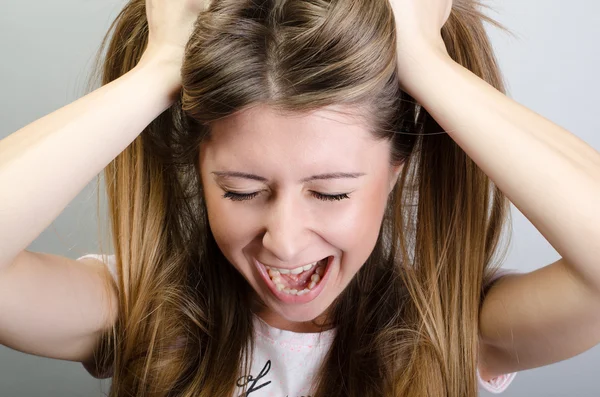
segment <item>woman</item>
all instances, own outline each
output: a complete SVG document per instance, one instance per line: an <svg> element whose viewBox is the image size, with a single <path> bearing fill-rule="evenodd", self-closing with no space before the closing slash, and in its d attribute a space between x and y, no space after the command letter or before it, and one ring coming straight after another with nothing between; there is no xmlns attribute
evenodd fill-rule
<svg viewBox="0 0 600 397"><path fill-rule="evenodd" d="M600 269L597 265L600 220L593 207L600 194L600 155L573 135L504 96L502 82L482 23L485 19L473 1L425 0L250 1L214 0L212 4L193 1L132 0L119 15L103 66L103 87L1 141L0 183L12 192L2 197L4 231L2 289L2 344L40 355L80 361L97 377L113 376L111 395L161 396L300 395L325 396L476 396L478 382L490 390L503 391L516 372L566 359L595 345L600 340L599 305ZM23 250L105 165L115 256L88 255L77 261ZM511 199L564 258L533 273L500 276L495 256ZM76 302L60 292L68 284L82 290ZM18 186L36 186L35 198ZM38 307L26 302L50 302ZM50 314L59 321L42 320Z"/></svg>

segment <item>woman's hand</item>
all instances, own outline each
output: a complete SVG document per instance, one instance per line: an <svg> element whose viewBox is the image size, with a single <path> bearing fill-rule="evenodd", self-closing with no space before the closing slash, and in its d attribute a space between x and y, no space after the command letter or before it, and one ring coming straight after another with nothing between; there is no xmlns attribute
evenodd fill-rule
<svg viewBox="0 0 600 397"><path fill-rule="evenodd" d="M398 67L401 86L406 89L410 73L418 73L419 63L422 55L429 55L433 53L437 55L449 56L441 35L441 29L448 19L452 8L452 0L388 0L393 10L396 26L396 33L398 60Z"/></svg>
<svg viewBox="0 0 600 397"><path fill-rule="evenodd" d="M193 31L194 25L200 13L207 10L211 3L211 0L146 0L146 12L149 30L148 45L139 63L149 62L158 58L172 62L180 68L184 53L185 47Z"/></svg>
<svg viewBox="0 0 600 397"><path fill-rule="evenodd" d="M421 50L423 46L447 52L441 36L441 29L448 19L452 8L452 0L389 0L391 6L393 10L396 23L397 39L398 50L407 51Z"/></svg>

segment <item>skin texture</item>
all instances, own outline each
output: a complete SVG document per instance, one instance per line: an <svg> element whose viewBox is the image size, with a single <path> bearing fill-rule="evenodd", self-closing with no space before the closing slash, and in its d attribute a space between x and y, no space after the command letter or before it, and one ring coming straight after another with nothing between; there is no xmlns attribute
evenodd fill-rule
<svg viewBox="0 0 600 397"><path fill-rule="evenodd" d="M322 315L365 262L375 245L389 193L397 180L401 167L390 165L390 144L386 141L375 141L367 128L354 118L324 110L301 116L282 115L262 105L217 121L213 126L211 139L201 145L200 157L201 173L211 229L220 248L228 260L246 279L265 306L258 314L264 321L277 328L300 332L318 332L310 321ZM269 266L292 268L319 260L334 255L330 277L323 291L313 300L304 304L285 304L271 293L254 264L254 258ZM310 176L330 173L361 173L365 175L354 178L302 181ZM227 176L216 176L214 172L241 172L255 174L268 180L263 181ZM227 191L243 194L259 192L248 200L236 201L223 197ZM323 201L314 192L326 195L349 194L347 199Z"/></svg>

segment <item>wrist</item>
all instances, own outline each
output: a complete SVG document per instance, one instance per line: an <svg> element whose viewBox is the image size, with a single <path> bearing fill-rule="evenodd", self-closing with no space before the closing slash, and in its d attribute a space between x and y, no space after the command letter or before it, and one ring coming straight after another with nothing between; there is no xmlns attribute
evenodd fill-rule
<svg viewBox="0 0 600 397"><path fill-rule="evenodd" d="M448 63L453 61L442 42L442 47L428 44L419 45L415 44L409 47L398 48L397 53L398 72L401 88L416 99L421 85L437 75L436 71L440 68L447 67Z"/></svg>
<svg viewBox="0 0 600 397"><path fill-rule="evenodd" d="M156 76L155 81L168 92L169 95L174 101L180 90L182 82L181 75L181 69L183 54L181 51L163 48L159 49L148 48L144 53L138 63L134 68L135 71L143 71L152 74Z"/></svg>

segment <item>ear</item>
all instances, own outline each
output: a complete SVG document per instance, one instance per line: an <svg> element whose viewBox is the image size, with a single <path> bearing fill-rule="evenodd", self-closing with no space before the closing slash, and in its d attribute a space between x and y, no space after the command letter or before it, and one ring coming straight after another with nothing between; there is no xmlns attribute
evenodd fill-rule
<svg viewBox="0 0 600 397"><path fill-rule="evenodd" d="M391 193L395 186L398 180L400 174L404 166L404 162L402 164L390 166L390 171L389 176L390 174L388 189L388 195Z"/></svg>

